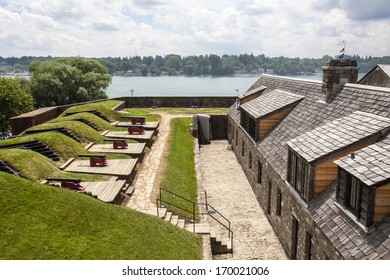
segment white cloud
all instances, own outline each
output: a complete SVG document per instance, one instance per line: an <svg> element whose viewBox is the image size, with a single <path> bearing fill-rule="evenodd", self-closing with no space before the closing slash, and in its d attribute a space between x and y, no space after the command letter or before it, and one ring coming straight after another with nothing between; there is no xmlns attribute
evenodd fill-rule
<svg viewBox="0 0 390 280"><path fill-rule="evenodd" d="M348 42L347 49L356 54L378 56L389 55L387 46L390 39L390 2L386 0L371 1L367 0L279 0L272 1L256 0L207 1L153 0L85 0L81 1L37 0L33 1L17 0L7 1L1 0L0 5L0 56L44 55L61 56L77 55L94 57L105 56L149 55L176 53L183 55L216 53L218 54L263 53L270 56L311 57L321 57L326 54L332 55L339 50L343 40Z"/></svg>

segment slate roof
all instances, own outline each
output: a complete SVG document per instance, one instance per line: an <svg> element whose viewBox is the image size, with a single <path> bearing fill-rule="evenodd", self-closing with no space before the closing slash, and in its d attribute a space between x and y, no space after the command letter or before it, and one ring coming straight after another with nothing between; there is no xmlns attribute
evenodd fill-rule
<svg viewBox="0 0 390 280"><path fill-rule="evenodd" d="M283 108L302 100L304 96L277 89L266 93L265 93L254 99L243 104L240 107L256 119L263 117L269 114L277 111Z"/></svg>
<svg viewBox="0 0 390 280"><path fill-rule="evenodd" d="M287 142L290 147L304 158L310 163L331 154L346 148L351 145L380 132L385 129L390 127L390 118L383 117L368 113L357 111L351 114L341 118L328 122L324 125L320 126L301 135Z"/></svg>
<svg viewBox="0 0 390 280"><path fill-rule="evenodd" d="M343 157L335 161L336 164L360 180L365 184L369 186L376 185L390 179L390 136L377 143L369 146L360 150L355 153L355 158L353 159L349 156Z"/></svg>
<svg viewBox="0 0 390 280"><path fill-rule="evenodd" d="M255 94L262 91L266 89L267 88L263 86L259 86L261 87L254 88L250 90L247 90L244 94L239 96L240 99L243 99L241 98L247 97L253 94Z"/></svg>
<svg viewBox="0 0 390 280"><path fill-rule="evenodd" d="M390 79L390 65L382 64L378 64L377 66L381 69L382 69L382 70Z"/></svg>
<svg viewBox="0 0 390 280"><path fill-rule="evenodd" d="M356 259L360 260L371 259L390 259L390 215L388 215L368 233L356 223L335 203L336 198L336 183L334 183L321 194L308 209L312 216L316 224L320 227L323 232L345 259Z"/></svg>
<svg viewBox="0 0 390 280"><path fill-rule="evenodd" d="M384 64L378 64L373 68L358 81L358 83L360 83L366 79L369 76L376 70L378 69L378 68L382 70L385 74L390 80L390 65Z"/></svg>
<svg viewBox="0 0 390 280"><path fill-rule="evenodd" d="M390 89L383 87L373 87L362 85L350 84L346 84L341 92L333 99L331 103L326 103L322 101L322 83L319 81L313 81L297 79L268 75L262 75L249 90L261 86L267 87L260 97L276 89L306 97L300 101L294 108L262 141L257 144L257 148L263 156L276 172L280 175L282 179L286 179L287 157L288 151L286 143L291 140L316 128L334 120L349 115L356 111L366 112L379 116L390 118ZM239 124L239 113L235 104L228 109L229 117Z"/></svg>

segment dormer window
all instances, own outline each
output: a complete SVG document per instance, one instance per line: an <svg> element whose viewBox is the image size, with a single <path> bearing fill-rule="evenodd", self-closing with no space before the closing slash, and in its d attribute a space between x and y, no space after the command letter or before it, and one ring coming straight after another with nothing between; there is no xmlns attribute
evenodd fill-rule
<svg viewBox="0 0 390 280"><path fill-rule="evenodd" d="M390 214L390 136L388 136L380 141L355 152L351 155L344 156L335 161L338 167L338 181L336 195L337 202L345 211L356 217L355 221L367 228L381 222L383 218Z"/></svg>
<svg viewBox="0 0 390 280"><path fill-rule="evenodd" d="M304 97L302 96L285 91L279 90L275 90L263 93L257 97L240 105L241 116L240 123L241 125L254 141L261 141L287 116Z"/></svg>

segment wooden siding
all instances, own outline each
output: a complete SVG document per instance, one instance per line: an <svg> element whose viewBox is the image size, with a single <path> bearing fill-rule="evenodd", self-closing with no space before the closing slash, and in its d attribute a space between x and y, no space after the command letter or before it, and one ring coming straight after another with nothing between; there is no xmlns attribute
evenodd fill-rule
<svg viewBox="0 0 390 280"><path fill-rule="evenodd" d="M390 183L388 184L383 186L376 189L375 197L374 216L374 223L380 222L383 218L386 215L390 213Z"/></svg>
<svg viewBox="0 0 390 280"><path fill-rule="evenodd" d="M340 158L346 156L355 151L360 150L376 142L374 138L374 140L368 141L358 146L354 147L327 159L315 165L314 170L315 173L314 178L314 199L337 178L337 174L338 166L332 162Z"/></svg>
<svg viewBox="0 0 390 280"><path fill-rule="evenodd" d="M290 107L284 109L280 111L269 115L265 117L259 121L259 130L258 128L259 134L259 138L260 140L264 138L274 127L278 125L281 121L293 108L294 107Z"/></svg>

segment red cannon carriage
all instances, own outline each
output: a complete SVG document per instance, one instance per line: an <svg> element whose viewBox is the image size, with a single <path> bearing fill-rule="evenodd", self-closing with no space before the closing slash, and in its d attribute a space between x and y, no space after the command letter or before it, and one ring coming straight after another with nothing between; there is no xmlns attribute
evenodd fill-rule
<svg viewBox="0 0 390 280"><path fill-rule="evenodd" d="M128 145L126 141L126 139L104 139L104 141L109 142L113 142L113 149L124 149L128 147Z"/></svg>
<svg viewBox="0 0 390 280"><path fill-rule="evenodd" d="M116 149L124 149L128 147L128 145L125 140L117 140L113 142L113 148Z"/></svg>
<svg viewBox="0 0 390 280"><path fill-rule="evenodd" d="M83 154L78 156L83 157L89 157L90 159L90 165L91 167L100 166L106 166L108 163L105 155L91 154Z"/></svg>
<svg viewBox="0 0 390 280"><path fill-rule="evenodd" d="M144 125L145 123L145 117L132 117L131 119L131 123L134 124L139 124Z"/></svg>
<svg viewBox="0 0 390 280"><path fill-rule="evenodd" d="M61 187L70 189L78 191L82 191L86 189L81 185L80 184L81 180L80 179L70 178L47 178L47 181L57 181L61 183Z"/></svg>
<svg viewBox="0 0 390 280"><path fill-rule="evenodd" d="M144 134L144 128L142 126L138 126L138 125L136 126L129 126L128 129L128 133L131 134Z"/></svg>
<svg viewBox="0 0 390 280"><path fill-rule="evenodd" d="M147 122L146 121L144 116L121 116L122 119L129 119L130 121L133 125L138 124L143 125Z"/></svg>

